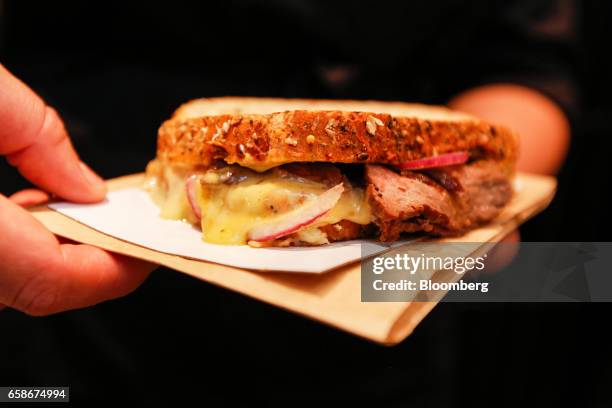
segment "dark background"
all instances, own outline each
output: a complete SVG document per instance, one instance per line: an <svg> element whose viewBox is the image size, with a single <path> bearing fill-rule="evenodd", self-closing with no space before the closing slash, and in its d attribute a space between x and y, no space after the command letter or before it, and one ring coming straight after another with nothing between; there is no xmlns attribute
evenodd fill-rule
<svg viewBox="0 0 612 408"><path fill-rule="evenodd" d="M609 241L610 220L607 213L611 168L608 145L612 130L610 42L610 2L598 1L410 2L369 1L359 2L290 1L158 2L45 2L0 0L0 62L29 85L62 114L75 145L84 160L106 178L142 171L155 152L156 128L181 103L194 97L236 95L323 98L364 98L444 103L453 95L478 84L505 81L532 86L559 102L571 120L573 132L570 154L559 176L559 193L549 209L520 229L524 241ZM306 405L344 402L380 406L610 406L611 354L607 329L611 308L606 304L440 304L405 342L393 348L379 346L165 269L159 269L131 296L87 309L44 318L32 318L13 311L0 312L0 385L70 385L72 400L100 404L120 397L138 405L191 400L228 405ZM0 166L0 192L7 195L29 185L4 162ZM347 72L346 81L329 79L336 70Z"/></svg>

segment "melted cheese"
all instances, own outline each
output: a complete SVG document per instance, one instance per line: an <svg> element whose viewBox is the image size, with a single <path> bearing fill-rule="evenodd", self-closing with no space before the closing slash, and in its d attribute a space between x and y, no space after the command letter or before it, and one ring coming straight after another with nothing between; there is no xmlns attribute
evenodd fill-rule
<svg viewBox="0 0 612 408"><path fill-rule="evenodd" d="M161 208L161 216L165 218L184 220L193 223L197 221L187 198L185 180L190 174L199 173L201 182L197 190L197 203L201 209L202 215L201 224L203 241L212 243L230 245L246 244L248 232L259 223L278 221L289 212L314 199L329 188L324 184L297 177L289 177L285 174L272 171L257 173L235 166L219 170L199 171L183 167L167 166L157 161L152 161L147 168L147 186L154 200ZM370 209L362 188L346 188L336 206L313 224L295 233L297 239L312 244L323 244L328 242L325 233L319 230L321 226L346 220L365 225L372 221Z"/></svg>
<svg viewBox="0 0 612 408"><path fill-rule="evenodd" d="M153 200L160 209L160 215L162 218L179 220L196 223L197 219L193 213L187 198L185 186L185 181L190 172L190 168L186 167L171 166L165 166L157 160L153 160L148 165L146 170L145 189L148 190Z"/></svg>

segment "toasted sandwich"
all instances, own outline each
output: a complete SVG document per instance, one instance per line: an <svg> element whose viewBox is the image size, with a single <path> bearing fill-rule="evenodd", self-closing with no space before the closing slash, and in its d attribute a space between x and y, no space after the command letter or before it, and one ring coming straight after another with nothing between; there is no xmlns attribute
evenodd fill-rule
<svg viewBox="0 0 612 408"><path fill-rule="evenodd" d="M203 240L210 243L230 245L250 245L255 247L321 245L336 241L371 238L387 242L398 240L403 234L456 235L494 219L513 195L512 180L518 151L516 135L508 128L487 123L469 115L442 107L393 102L277 99L262 98L223 97L195 100L183 105L159 128L157 156L147 167L146 187L161 210L161 217L188 221L201 228Z"/></svg>

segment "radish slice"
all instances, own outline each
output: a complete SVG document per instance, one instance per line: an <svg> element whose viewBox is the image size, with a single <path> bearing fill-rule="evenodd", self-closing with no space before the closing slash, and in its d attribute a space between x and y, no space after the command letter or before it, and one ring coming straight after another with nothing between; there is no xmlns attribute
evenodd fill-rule
<svg viewBox="0 0 612 408"><path fill-rule="evenodd" d="M188 177L186 181L186 192L189 203L194 213L198 220L201 220L201 209L198 204L197 195L198 190L197 189L199 180L198 176L194 174Z"/></svg>
<svg viewBox="0 0 612 408"><path fill-rule="evenodd" d="M344 190L342 183L340 183L325 192L309 203L289 213L279 221L277 220L258 225L249 231L248 236L249 240L260 242L271 241L293 233L311 224L329 212L336 204L339 200Z"/></svg>
<svg viewBox="0 0 612 408"><path fill-rule="evenodd" d="M465 150L460 152L456 152L438 155L416 160L407 161L399 164L400 169L406 169L410 170L432 168L466 163L470 155Z"/></svg>

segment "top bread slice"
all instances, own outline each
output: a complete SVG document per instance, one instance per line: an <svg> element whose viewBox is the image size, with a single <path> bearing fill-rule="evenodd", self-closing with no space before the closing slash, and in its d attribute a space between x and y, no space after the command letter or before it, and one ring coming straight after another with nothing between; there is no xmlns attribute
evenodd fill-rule
<svg viewBox="0 0 612 408"><path fill-rule="evenodd" d="M498 160L509 173L513 171L518 149L516 135L508 128L487 123L472 116L442 107L396 102L285 99L240 97L220 97L195 100L182 105L169 120L163 123L158 134L158 158L170 163L207 166L219 160L261 171L284 163L298 162L375 163L398 166L402 162L456 151L469 151L472 158L485 158Z"/></svg>

